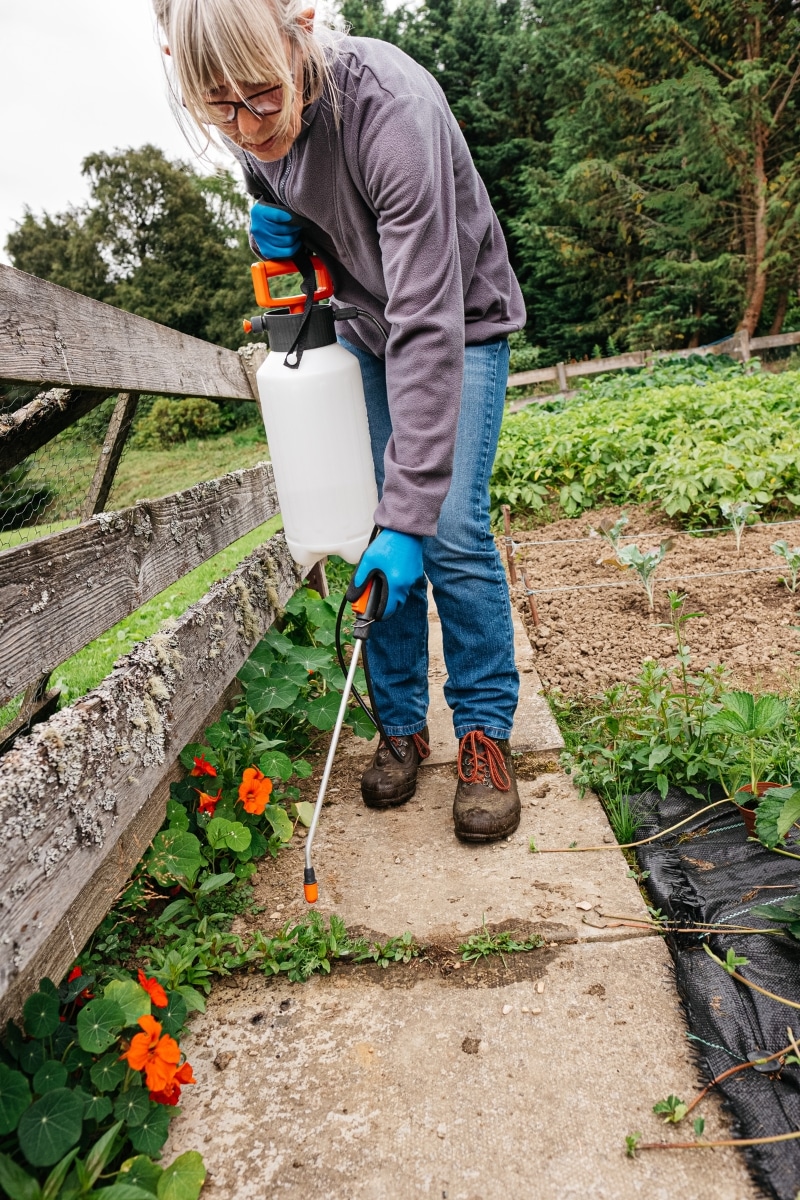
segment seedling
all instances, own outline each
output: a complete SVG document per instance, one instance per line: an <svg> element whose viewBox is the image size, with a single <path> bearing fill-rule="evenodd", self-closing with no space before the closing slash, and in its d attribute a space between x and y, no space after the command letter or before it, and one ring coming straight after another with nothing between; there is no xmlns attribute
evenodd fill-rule
<svg viewBox="0 0 800 1200"><path fill-rule="evenodd" d="M420 954L420 948L415 941L411 932L406 931L402 936L389 938L385 944L377 942L364 948L358 947L353 957L354 962L359 963L374 962L384 968L395 963L408 963Z"/></svg>
<svg viewBox="0 0 800 1200"><path fill-rule="evenodd" d="M734 534L736 546L737 558L740 554L741 541L744 529L750 517L760 510L760 506L746 501L728 501L722 500L719 505L722 516L728 521Z"/></svg>
<svg viewBox="0 0 800 1200"><path fill-rule="evenodd" d="M688 1105L676 1096L671 1093L667 1098L656 1103L653 1107L654 1114L663 1116L665 1123L669 1123L678 1124L686 1115L688 1111Z"/></svg>
<svg viewBox="0 0 800 1200"><path fill-rule="evenodd" d="M672 546L672 540L668 539L661 542L660 546L649 549L642 552L635 543L621 548L617 552L618 561L624 566L633 569L647 594L650 612L654 612L654 596L655 572Z"/></svg>
<svg viewBox="0 0 800 1200"><path fill-rule="evenodd" d="M785 576L779 577L791 593L796 593L798 585L798 575L800 575L800 547L790 548L785 540L779 540L772 544L770 548L777 556L784 559L789 569L791 581Z"/></svg>
<svg viewBox="0 0 800 1200"><path fill-rule="evenodd" d="M610 518L605 518L597 525L596 532L600 534L610 545L616 554L618 553L620 540L623 531L629 522L628 517L623 514L617 520L612 522Z"/></svg>
<svg viewBox="0 0 800 1200"><path fill-rule="evenodd" d="M636 1151L643 1135L637 1132L625 1137L625 1152L626 1156L633 1159L636 1155Z"/></svg>

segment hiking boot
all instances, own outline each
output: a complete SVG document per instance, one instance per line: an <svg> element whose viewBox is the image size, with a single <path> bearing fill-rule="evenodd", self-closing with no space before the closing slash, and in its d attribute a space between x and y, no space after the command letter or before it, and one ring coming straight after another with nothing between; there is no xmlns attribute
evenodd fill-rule
<svg viewBox="0 0 800 1200"><path fill-rule="evenodd" d="M401 756L399 761L389 748L386 740L381 739L371 765L363 774L361 780L361 789L364 802L369 807L382 809L402 805L415 794L419 764L430 755L428 726L420 732L406 737L392 737L388 739Z"/></svg>
<svg viewBox="0 0 800 1200"><path fill-rule="evenodd" d="M468 733L460 741L458 757L458 782L453 809L456 836L464 842L490 842L509 836L519 825L521 808L508 740L498 741L491 739L480 730Z"/></svg>

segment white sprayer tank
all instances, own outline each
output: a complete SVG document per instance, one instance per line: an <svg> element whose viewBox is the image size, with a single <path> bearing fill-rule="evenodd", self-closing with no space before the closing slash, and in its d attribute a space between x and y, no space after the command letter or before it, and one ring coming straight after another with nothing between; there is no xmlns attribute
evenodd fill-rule
<svg viewBox="0 0 800 1200"><path fill-rule="evenodd" d="M271 350L257 374L258 391L288 547L296 563L308 568L324 555L337 554L350 563L356 563L369 542L378 501L359 360L336 342L332 310L315 305L307 346L297 370L283 364L295 335L299 318L278 314L267 316Z"/></svg>

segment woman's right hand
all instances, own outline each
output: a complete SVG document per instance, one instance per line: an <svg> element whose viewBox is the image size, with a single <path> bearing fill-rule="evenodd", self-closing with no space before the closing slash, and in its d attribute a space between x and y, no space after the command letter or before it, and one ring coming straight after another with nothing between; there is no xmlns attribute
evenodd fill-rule
<svg viewBox="0 0 800 1200"><path fill-rule="evenodd" d="M250 223L252 238L259 252L265 260L281 260L290 259L301 249L302 239L300 228L292 214L259 201L251 208Z"/></svg>

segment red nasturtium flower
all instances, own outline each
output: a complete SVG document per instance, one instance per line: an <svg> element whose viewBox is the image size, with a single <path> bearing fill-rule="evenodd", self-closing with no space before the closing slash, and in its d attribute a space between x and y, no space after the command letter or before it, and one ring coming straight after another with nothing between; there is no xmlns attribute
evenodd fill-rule
<svg viewBox="0 0 800 1200"><path fill-rule="evenodd" d="M200 776L207 775L212 777L217 775L217 772L213 765L206 761L203 754L199 757L194 757L194 766L190 773L191 776Z"/></svg>
<svg viewBox="0 0 800 1200"><path fill-rule="evenodd" d="M159 1091L149 1091L150 1100L164 1105L175 1106L179 1102L182 1085L196 1083L190 1063L186 1062L179 1067L170 1083L163 1089Z"/></svg>
<svg viewBox="0 0 800 1200"><path fill-rule="evenodd" d="M76 997L76 1003L78 1007L82 1006L85 1002L94 998L93 992L92 994L87 987ZM82 970L79 966L75 966L67 977L67 982L71 982L82 976Z"/></svg>
<svg viewBox="0 0 800 1200"><path fill-rule="evenodd" d="M261 771L253 766L244 770L242 780L238 790L238 795L246 812L255 815L262 815L268 803L272 788L272 781L263 775Z"/></svg>
<svg viewBox="0 0 800 1200"><path fill-rule="evenodd" d="M138 970L138 981L140 985L148 994L153 1004L158 1007L168 1007L168 999L162 985L154 978L147 978L142 970Z"/></svg>
<svg viewBox="0 0 800 1200"><path fill-rule="evenodd" d="M208 813L210 817L214 816L215 809L223 791L220 788L216 795L212 795L198 790L199 799L198 812L203 812Z"/></svg>
<svg viewBox="0 0 800 1200"><path fill-rule="evenodd" d="M162 1035L162 1025L151 1016L146 1015L139 1018L138 1023L143 1032L135 1035L132 1039L129 1049L120 1056L132 1069L145 1072L146 1083L149 1090L159 1092L163 1091L171 1084L175 1077L181 1052L177 1043L170 1035Z"/></svg>

